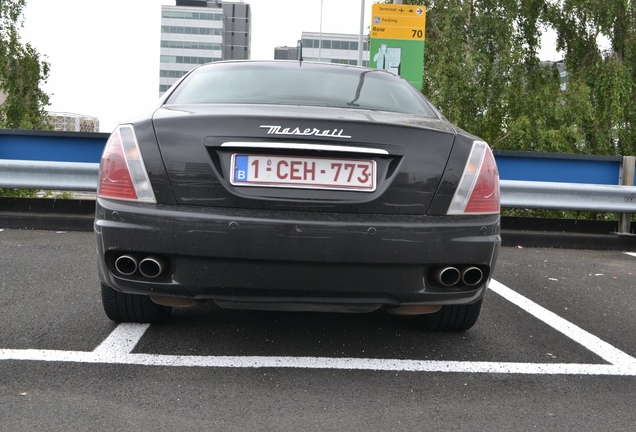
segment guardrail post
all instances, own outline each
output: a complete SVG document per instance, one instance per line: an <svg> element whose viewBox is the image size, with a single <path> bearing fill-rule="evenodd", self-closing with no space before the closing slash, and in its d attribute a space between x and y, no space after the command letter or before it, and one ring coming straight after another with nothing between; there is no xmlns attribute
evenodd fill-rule
<svg viewBox="0 0 636 432"><path fill-rule="evenodd" d="M636 160L636 156L623 156L621 185L634 186L634 177ZM618 234L625 235L631 234L631 213L619 213ZM636 209L636 202L635 207Z"/></svg>

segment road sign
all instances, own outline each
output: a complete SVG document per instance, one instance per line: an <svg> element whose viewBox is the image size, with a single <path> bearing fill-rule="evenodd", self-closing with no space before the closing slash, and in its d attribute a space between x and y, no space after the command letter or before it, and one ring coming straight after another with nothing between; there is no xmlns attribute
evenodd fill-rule
<svg viewBox="0 0 636 432"><path fill-rule="evenodd" d="M425 40L425 29L426 11L423 6L413 6L374 4L372 9L373 19L371 29L371 37L377 37L386 39Z"/></svg>
<svg viewBox="0 0 636 432"><path fill-rule="evenodd" d="M372 8L370 51L370 65L379 69L383 69L397 74L408 80L418 89L422 89L422 81L424 58L426 10L424 6L374 4Z"/></svg>

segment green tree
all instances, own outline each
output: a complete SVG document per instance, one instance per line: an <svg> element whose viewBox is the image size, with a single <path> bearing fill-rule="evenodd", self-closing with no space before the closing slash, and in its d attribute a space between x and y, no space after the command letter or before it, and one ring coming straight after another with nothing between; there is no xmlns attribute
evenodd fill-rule
<svg viewBox="0 0 636 432"><path fill-rule="evenodd" d="M23 25L22 13L27 0L0 0L0 92L7 98L0 106L0 127L9 128L34 129L49 129L45 107L49 105L49 96L39 87L48 79L49 65L28 42L24 44L20 41L19 31Z"/></svg>
<svg viewBox="0 0 636 432"><path fill-rule="evenodd" d="M0 0L0 128L31 129L49 129L45 107L49 105L49 96L40 89L40 84L45 83L49 73L49 64L41 59L36 50L28 43L22 44L18 32L23 25L22 12L26 4L26 0ZM36 190L28 190L0 189L0 196L11 197L29 197L37 194Z"/></svg>
<svg viewBox="0 0 636 432"><path fill-rule="evenodd" d="M636 143L636 34L636 14L633 0L607 0L596 2L581 0L405 0L403 4L416 4L427 6L425 65L423 91L451 121L485 139L496 149L573 153L616 154L634 154ZM549 27L558 32L558 48L565 51L565 64L570 78L563 90L556 65L542 64L538 58L541 36ZM611 47L603 52L597 42L603 36L611 42Z"/></svg>
<svg viewBox="0 0 636 432"><path fill-rule="evenodd" d="M587 110L580 92L585 91L574 87L568 92L560 91L560 79L556 66L542 65L538 57L542 32L546 26L548 9L545 2L533 0L434 0L410 2L427 5L427 26L424 83L423 90L451 121L485 139L496 149L572 152L577 152L584 138L576 126L580 121L578 117Z"/></svg>
<svg viewBox="0 0 636 432"><path fill-rule="evenodd" d="M585 89L588 95L588 103L591 115L588 121L580 124L584 137L585 145L584 152L598 154L636 155L636 2L632 0L607 0L592 2L581 0L566 0L549 7L549 20L558 33L557 47L565 52L565 61L569 75L568 86L575 85Z"/></svg>

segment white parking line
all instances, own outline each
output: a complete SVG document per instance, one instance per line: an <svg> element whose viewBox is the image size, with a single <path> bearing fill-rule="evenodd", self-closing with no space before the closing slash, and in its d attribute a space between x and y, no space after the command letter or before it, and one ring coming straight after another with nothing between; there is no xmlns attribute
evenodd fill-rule
<svg viewBox="0 0 636 432"><path fill-rule="evenodd" d="M636 252L623 252L626 254L631 256L636 257Z"/></svg>
<svg viewBox="0 0 636 432"><path fill-rule="evenodd" d="M352 358L296 357L220 356L184 356L141 354L121 354L117 353L101 354L90 352L77 352L46 350L0 350L0 359L13 360L90 363L175 367L255 368L286 368L309 369L356 370L408 372L435 372L550 375L595 375L636 376L636 365L625 366L590 364L551 364L529 363L491 362L430 361L387 359Z"/></svg>
<svg viewBox="0 0 636 432"><path fill-rule="evenodd" d="M92 352L45 350L0 350L0 360L17 360L159 366L237 368L289 368L312 369L391 371L509 374L615 375L622 376L636 376L636 359L515 292L502 284L493 280L490 285L490 289L578 343L610 363L611 364L564 364L542 363L431 361L389 359L304 357L216 356L187 356L144 354L130 354L135 346L150 325L121 324Z"/></svg>
<svg viewBox="0 0 636 432"><path fill-rule="evenodd" d="M115 352L120 353L130 353L132 351L146 331L149 328L150 324L129 324L128 323L118 325L117 327L93 352L98 354Z"/></svg>
<svg viewBox="0 0 636 432"><path fill-rule="evenodd" d="M495 292L519 307L555 329L605 360L614 365L636 366L636 359L619 350L595 336L535 303L493 279L489 285L489 289Z"/></svg>

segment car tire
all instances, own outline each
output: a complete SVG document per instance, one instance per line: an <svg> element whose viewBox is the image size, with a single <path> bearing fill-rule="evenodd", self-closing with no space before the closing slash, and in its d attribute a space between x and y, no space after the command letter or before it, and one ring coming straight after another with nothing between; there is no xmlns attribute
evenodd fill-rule
<svg viewBox="0 0 636 432"><path fill-rule="evenodd" d="M171 311L171 307L159 305L152 302L149 296L121 293L103 284L102 283L101 288L102 305L107 316L113 321L120 323L126 322L133 323L157 323L165 321L169 316Z"/></svg>
<svg viewBox="0 0 636 432"><path fill-rule="evenodd" d="M482 299L477 302L467 305L445 305L436 313L418 316L419 324L422 329L428 331L455 331L459 332L468 330L474 326L480 314L482 303Z"/></svg>

